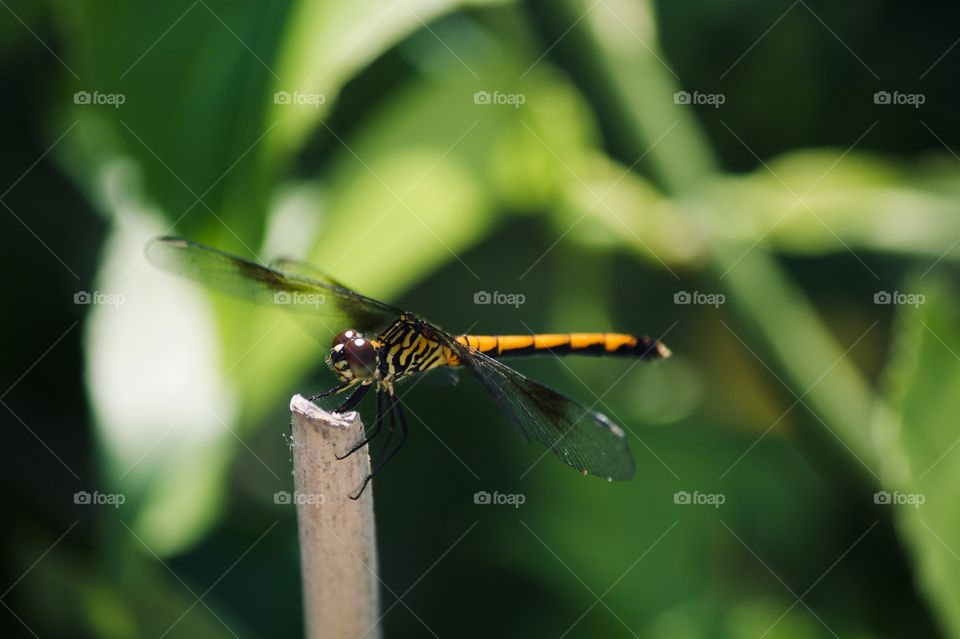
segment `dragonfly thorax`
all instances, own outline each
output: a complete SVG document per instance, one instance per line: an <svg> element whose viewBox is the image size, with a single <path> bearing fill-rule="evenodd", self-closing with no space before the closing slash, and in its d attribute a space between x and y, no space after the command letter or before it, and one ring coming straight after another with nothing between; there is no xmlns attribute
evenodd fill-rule
<svg viewBox="0 0 960 639"><path fill-rule="evenodd" d="M362 336L357 330L347 329L337 334L333 339L330 351L326 359L327 366L343 381L374 379L378 364L378 353L376 345Z"/></svg>

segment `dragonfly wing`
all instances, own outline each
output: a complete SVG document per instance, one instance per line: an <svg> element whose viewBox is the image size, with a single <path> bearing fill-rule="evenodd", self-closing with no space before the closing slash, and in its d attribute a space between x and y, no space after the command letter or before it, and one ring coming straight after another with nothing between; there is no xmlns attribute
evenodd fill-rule
<svg viewBox="0 0 960 639"><path fill-rule="evenodd" d="M347 286L329 276L313 265L302 261L289 258L279 258L270 262L269 267L274 270L307 278L324 283L327 285L350 290Z"/></svg>
<svg viewBox="0 0 960 639"><path fill-rule="evenodd" d="M634 462L627 443L624 430L604 415L592 410L549 388L531 380L500 362L457 342L450 336L439 329L435 329L440 335L439 339L457 353L462 365L470 371L511 416L523 433L541 443L568 465L583 473L619 481L631 479L635 473Z"/></svg>
<svg viewBox="0 0 960 639"><path fill-rule="evenodd" d="M152 241L146 248L146 257L156 266L202 283L219 292L263 305L271 306L302 315L315 335L325 332L336 332L347 327L374 334L394 320L400 313L399 309L359 294L330 280L324 280L298 273L290 273L267 267L181 238L163 237Z"/></svg>

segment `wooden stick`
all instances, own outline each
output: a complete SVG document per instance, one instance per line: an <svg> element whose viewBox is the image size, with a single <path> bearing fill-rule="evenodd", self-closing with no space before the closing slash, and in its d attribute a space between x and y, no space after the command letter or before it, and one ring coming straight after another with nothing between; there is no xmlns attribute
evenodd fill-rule
<svg viewBox="0 0 960 639"><path fill-rule="evenodd" d="M364 429L358 412L339 414L325 412L299 394L291 399L294 480L301 560L306 638L311 639L367 638L376 639L380 637L379 585L371 482L359 500L351 500L370 470L370 458L366 448L343 460L336 460L363 439Z"/></svg>

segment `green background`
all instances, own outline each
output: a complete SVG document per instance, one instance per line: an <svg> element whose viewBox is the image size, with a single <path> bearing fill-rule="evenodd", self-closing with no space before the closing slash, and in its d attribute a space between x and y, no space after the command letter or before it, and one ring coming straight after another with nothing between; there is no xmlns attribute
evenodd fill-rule
<svg viewBox="0 0 960 639"><path fill-rule="evenodd" d="M374 483L386 636L683 637L960 637L960 427L960 307L956 300L960 231L956 7L943 1L914 12L901 3L560 1L140 2L2 0L0 8L0 259L4 265L0 394L4 516L0 624L5 636L187 637L302 635L295 513L273 496L291 488L288 397L334 384L322 362L330 335L306 335L278 313L219 298L150 268L141 251L149 237L170 232L254 259L301 257L360 291L418 313L454 332L623 331L662 337L675 356L662 363L547 358L517 362L517 369L604 412L626 427L638 468L636 480L618 485L584 478L518 437L506 417L467 374L454 387L432 380L402 388L413 425L409 445ZM481 491L524 495L521 507L474 504ZM480 291L523 295L520 306L473 303ZM123 497L121 506L74 503L80 491ZM675 503L680 492L723 498L721 506ZM715 304L675 304L683 292L711 297ZM277 103L276 92L305 97L306 104ZM875 303L884 291L900 304Z"/></svg>

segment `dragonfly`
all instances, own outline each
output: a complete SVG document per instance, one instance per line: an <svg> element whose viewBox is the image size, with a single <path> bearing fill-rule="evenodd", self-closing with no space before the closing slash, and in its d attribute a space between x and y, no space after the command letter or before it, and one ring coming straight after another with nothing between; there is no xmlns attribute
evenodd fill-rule
<svg viewBox="0 0 960 639"><path fill-rule="evenodd" d="M148 244L145 255L153 265L199 282L218 292L295 313L317 340L333 333L325 361L339 382L332 388L308 398L312 401L338 396L345 398L333 411L340 413L353 410L372 389L376 392L377 418L358 444L337 459L344 459L371 443L386 423L387 434L380 447L377 461L352 499L360 498L369 483L407 441L409 428L396 385L412 377L443 368L468 370L511 417L523 435L542 444L560 460L585 475L619 481L630 480L636 472L624 429L606 416L528 378L502 362L501 358L550 354L559 356L571 354L660 360L670 356L670 350L659 340L622 333L577 333L506 335L454 335L407 311L357 293L308 264L283 258L267 266L177 237L159 237ZM400 435L391 449L389 444L398 430Z"/></svg>

